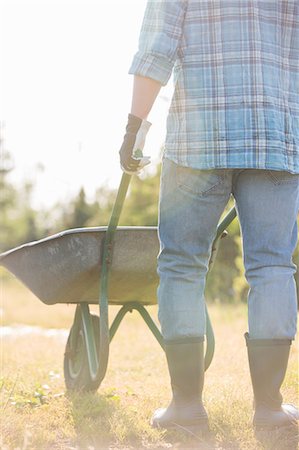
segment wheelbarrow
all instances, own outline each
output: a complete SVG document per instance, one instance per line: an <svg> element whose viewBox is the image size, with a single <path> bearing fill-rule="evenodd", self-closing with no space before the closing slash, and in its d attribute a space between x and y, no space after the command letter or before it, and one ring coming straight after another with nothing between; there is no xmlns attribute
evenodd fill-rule
<svg viewBox="0 0 299 450"><path fill-rule="evenodd" d="M132 176L124 173L119 188L108 226L87 228L70 229L38 241L28 243L1 254L0 263L19 279L44 303L50 305L60 303L77 304L73 323L67 340L64 358L64 372L66 388L72 390L97 390L105 376L108 364L109 346L124 316L134 310L138 311L163 350L163 339L160 331L148 311L147 306L156 304L156 292L158 284L158 278L156 270L156 261L159 250L157 227L117 227L122 208ZM217 254L220 238L226 235L226 228L236 216L236 209L232 208L218 226L217 233L213 244L209 267L210 270ZM206 308L206 337L205 370L209 367L213 358L215 343L212 326ZM121 306L109 329L108 304ZM91 314L89 308L91 304L99 304L99 316Z"/></svg>

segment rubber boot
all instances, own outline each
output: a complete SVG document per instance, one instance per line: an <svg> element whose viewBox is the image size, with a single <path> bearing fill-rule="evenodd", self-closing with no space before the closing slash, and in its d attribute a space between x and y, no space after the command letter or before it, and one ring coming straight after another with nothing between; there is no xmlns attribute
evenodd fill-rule
<svg viewBox="0 0 299 450"><path fill-rule="evenodd" d="M290 425L296 425L299 415L298 409L292 405L282 404L282 397L280 390L282 384L286 373L290 349L291 341L286 339L250 339L247 332L245 336L247 347L249 364L254 396L254 400L255 410L253 418L253 424L257 429L266 428L282 427Z"/></svg>
<svg viewBox="0 0 299 450"><path fill-rule="evenodd" d="M156 428L177 429L184 430L190 433L208 432L208 417L202 403L202 395L204 379L204 345L203 337L201 342L190 342L190 340L169 343L165 344L165 349L170 377L173 396L171 403L167 408L155 411L151 421L152 426Z"/></svg>

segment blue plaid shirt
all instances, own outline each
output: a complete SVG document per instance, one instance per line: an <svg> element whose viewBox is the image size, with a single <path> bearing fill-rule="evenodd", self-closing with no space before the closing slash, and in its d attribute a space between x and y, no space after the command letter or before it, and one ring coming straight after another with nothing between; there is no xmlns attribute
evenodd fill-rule
<svg viewBox="0 0 299 450"><path fill-rule="evenodd" d="M207 169L218 168L256 168L288 171L292 173L299 173L299 0L148 0L139 40L139 50L134 57L129 73L158 80L163 86L167 83L173 71L175 88L167 121L167 132L164 155L182 166Z"/></svg>

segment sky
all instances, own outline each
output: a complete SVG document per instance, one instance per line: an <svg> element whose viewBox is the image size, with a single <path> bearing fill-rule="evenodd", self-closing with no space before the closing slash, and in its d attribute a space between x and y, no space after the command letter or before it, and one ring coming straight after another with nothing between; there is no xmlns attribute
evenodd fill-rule
<svg viewBox="0 0 299 450"><path fill-rule="evenodd" d="M101 185L106 184L111 187L117 187L121 177L118 154L121 145L130 108L133 78L128 72L133 57L138 47L138 37L147 0L0 0L0 117L5 148L13 156L14 168L10 178L19 188L24 180L32 180L36 185L33 195L33 206L45 208L50 207L58 201L68 201L83 186L90 200ZM159 160L160 150L165 138L166 117L172 92L171 81L161 92L148 119L153 123L148 135L144 154L152 156L153 166Z"/></svg>

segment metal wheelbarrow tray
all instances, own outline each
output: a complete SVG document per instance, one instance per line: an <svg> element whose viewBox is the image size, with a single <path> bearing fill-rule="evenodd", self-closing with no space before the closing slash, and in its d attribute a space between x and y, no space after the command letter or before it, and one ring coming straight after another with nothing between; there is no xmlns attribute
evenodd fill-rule
<svg viewBox="0 0 299 450"><path fill-rule="evenodd" d="M76 303L87 302L91 304L99 304L100 278L102 260L103 246L107 227L71 229L40 240L23 245L0 255L0 263L4 266L26 285L43 303L50 305L58 303ZM156 260L159 250L159 244L156 227L119 227L114 235L113 256L109 270L110 275L108 291L109 304L124 304L135 300L144 305L156 304L156 291L158 283L158 277L156 271Z"/></svg>

